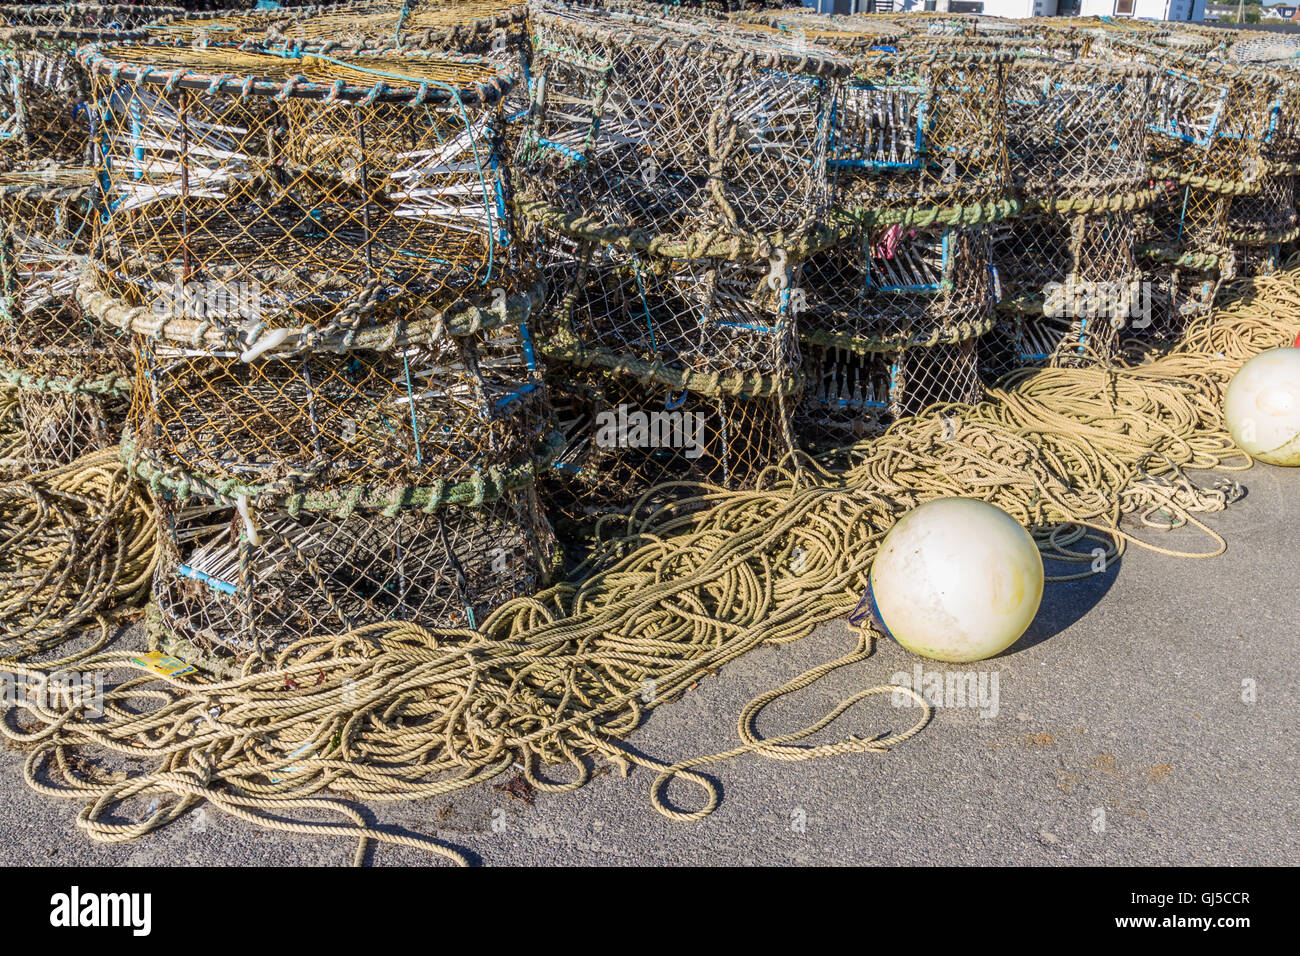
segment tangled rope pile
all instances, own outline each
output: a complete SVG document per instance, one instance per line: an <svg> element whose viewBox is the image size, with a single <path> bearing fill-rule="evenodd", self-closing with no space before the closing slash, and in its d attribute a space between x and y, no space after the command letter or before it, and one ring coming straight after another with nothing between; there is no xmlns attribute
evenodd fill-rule
<svg viewBox="0 0 1300 956"><path fill-rule="evenodd" d="M94 622L101 632L94 645L77 656L85 656L103 647L110 637L109 612L123 604L136 603L146 595L156 560L156 527L145 491L130 481L115 448L90 454L74 462L0 484L0 660L8 664L55 647Z"/></svg>
<svg viewBox="0 0 1300 956"><path fill-rule="evenodd" d="M853 752L884 752L924 728L932 712L917 694L923 716L909 729L818 745L802 744L868 696L907 691L896 687L865 688L804 729L764 738L756 724L767 704L871 653L870 634L860 633L852 651L752 700L738 717L738 748L665 765L622 744L651 708L675 700L703 675L763 643L790 643L851 609L860 595L877 545L899 515L922 501L945 495L978 496L1006 510L1034 532L1050 561L1092 561L1076 546L1086 539L1105 541L1112 557L1131 542L1167 554L1185 554L1144 540L1121 523L1161 508L1204 531L1213 544L1184 556L1222 554L1225 542L1191 513L1220 509L1232 496L1224 489L1199 489L1183 475L1189 469L1250 467L1224 431L1220 406L1224 388L1246 357L1294 339L1300 305L1300 269L1235 285L1233 304L1193 326L1180 346L1131 365L1027 371L1012 377L978 406L943 405L895 424L883 437L766 473L756 491L728 492L704 487L695 498L622 516L584 578L504 605L477 630L428 630L398 621L297 641L266 670L251 662L234 678L214 682L197 675L161 677L120 651L94 655L79 665L127 676L108 687L100 716L76 707L29 700L0 727L6 737L30 748L25 779L39 792L84 802L76 823L95 841L128 841L174 820L201 802L275 830L356 838L359 862L371 840L420 847L463 864L464 855L430 837L381 829L345 796L367 803L434 797L480 783L518 766L529 785L544 791L574 790L590 779L592 754L627 770L633 764L655 770L652 804L674 820L699 820L719 802L715 784L692 767L750 752L781 761ZM664 791L678 775L704 790L704 804L692 812L671 807ZM103 759L115 754L153 762L146 772L120 773L77 757L84 749ZM572 779L558 783L541 775L541 764L571 763ZM294 811L342 814L341 823L310 822ZM154 801L134 820L127 809L134 798Z"/></svg>

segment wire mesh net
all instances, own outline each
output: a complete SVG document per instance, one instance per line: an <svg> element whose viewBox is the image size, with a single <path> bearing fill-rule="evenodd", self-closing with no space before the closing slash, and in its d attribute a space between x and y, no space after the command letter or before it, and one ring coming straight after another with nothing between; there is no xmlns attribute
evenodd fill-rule
<svg viewBox="0 0 1300 956"><path fill-rule="evenodd" d="M88 255L92 233L91 172L87 170L0 173L0 376L19 387L21 416L27 435L27 454L34 459L65 462L115 442L122 423L129 384L127 373L128 347L123 338L88 318L75 299L75 286Z"/></svg>
<svg viewBox="0 0 1300 956"><path fill-rule="evenodd" d="M1116 190L1137 188L1149 178L1146 144L1147 115L1154 71L1144 65L1120 65L1092 59L1069 63L1038 59L1019 59L1010 68L1007 75L1007 135L1012 173L1020 194L1033 198L1108 195Z"/></svg>
<svg viewBox="0 0 1300 956"><path fill-rule="evenodd" d="M1010 52L939 46L913 53L877 53L854 58L854 76L842 89L836 105L830 164L835 176L836 200L843 205L872 207L930 205L950 201L980 201L1003 196L1009 188L1005 72Z"/></svg>
<svg viewBox="0 0 1300 956"><path fill-rule="evenodd" d="M180 12L178 8L116 5L54 5L0 6L0 169L40 165L86 165L89 158L90 125L88 111L89 83L74 54L79 45L102 40L143 39L142 25Z"/></svg>
<svg viewBox="0 0 1300 956"><path fill-rule="evenodd" d="M731 489L752 487L764 468L777 464L796 448L791 417L798 394L758 396L704 395L601 371L561 368L554 386L557 419L568 443L556 462L556 472L564 477L571 501L577 495L588 510L623 510L654 485L672 481L703 482Z"/></svg>
<svg viewBox="0 0 1300 956"><path fill-rule="evenodd" d="M664 259L590 242L567 241L561 236L539 240L539 258L544 257L549 295L543 352L571 362L613 366L639 362L648 376L657 372L665 383L674 384L686 373L714 378L710 392L725 389L727 380L739 377L752 384L731 386L732 390L751 391L797 367L798 351L788 289L788 269L780 258L769 265L749 265L718 259Z"/></svg>
<svg viewBox="0 0 1300 956"><path fill-rule="evenodd" d="M519 177L526 196L552 211L551 225L579 233L613 229L640 232L645 240L675 243L687 254L700 256L710 240L757 240L778 232L790 243L821 224L831 202L826 165L829 119L838 80L848 69L830 54L797 53L772 41L722 32L704 35L673 27L673 22L643 19L615 20L591 12L547 7L534 11L533 116L521 151Z"/></svg>
<svg viewBox="0 0 1300 956"><path fill-rule="evenodd" d="M346 632L365 624L397 619L432 627L473 628L505 600L540 589L554 570L555 538L530 488L480 507L446 506L431 513L409 509L392 514L358 511L346 516L306 511L295 514L272 509L254 514L252 530L236 507L156 498L160 528L160 560L152 592L166 632L197 648L242 660L268 654L301 637Z"/></svg>
<svg viewBox="0 0 1300 956"><path fill-rule="evenodd" d="M280 57L249 50L119 47L82 52L93 74L107 202L95 262L106 291L154 315L158 329L176 317L190 285L219 285L258 299L257 332L298 327L326 337L397 319L411 319L472 296L484 300L515 264L505 220L505 188L498 159L500 98L512 79L484 59L416 54L338 58L322 55ZM203 315L209 326L233 331L248 324L248 316L216 308Z"/></svg>

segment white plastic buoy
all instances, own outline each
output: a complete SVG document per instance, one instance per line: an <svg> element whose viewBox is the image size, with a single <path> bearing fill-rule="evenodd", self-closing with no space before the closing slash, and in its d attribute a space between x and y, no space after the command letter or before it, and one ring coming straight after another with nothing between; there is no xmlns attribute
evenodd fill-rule
<svg viewBox="0 0 1300 956"><path fill-rule="evenodd" d="M976 499L942 498L922 504L901 518L885 537L871 569L868 590L849 621L856 624L870 616L903 647L923 657L950 662L970 662L994 656L1009 647L1023 634L1039 609L1045 576L1041 556L1030 535L1004 511Z"/></svg>
<svg viewBox="0 0 1300 956"><path fill-rule="evenodd" d="M1238 446L1258 460L1274 465L1300 466L1300 348L1282 347L1265 351L1246 362L1233 378L1226 393L1224 411L1229 433Z"/></svg>

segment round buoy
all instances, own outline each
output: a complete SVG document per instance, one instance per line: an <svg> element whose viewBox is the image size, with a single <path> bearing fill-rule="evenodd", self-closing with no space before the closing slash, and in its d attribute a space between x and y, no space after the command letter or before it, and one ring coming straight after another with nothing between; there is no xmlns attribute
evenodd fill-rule
<svg viewBox="0 0 1300 956"><path fill-rule="evenodd" d="M904 516L885 537L871 569L867 594L850 620L855 623L871 614L878 626L908 650L925 657L948 662L970 662L994 656L1013 644L1024 632L1038 611L1045 577L1040 553L1030 535L1004 511L976 499L944 498L922 504Z"/></svg>
<svg viewBox="0 0 1300 956"><path fill-rule="evenodd" d="M1224 413L1230 435L1239 447L1258 460L1274 465L1300 466L1300 348L1283 347L1262 352L1245 363L1232 379L1225 396Z"/></svg>

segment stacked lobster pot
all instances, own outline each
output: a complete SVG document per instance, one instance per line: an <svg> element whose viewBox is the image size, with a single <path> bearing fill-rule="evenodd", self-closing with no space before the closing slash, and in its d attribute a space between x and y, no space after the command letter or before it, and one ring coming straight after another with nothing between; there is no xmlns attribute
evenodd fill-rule
<svg viewBox="0 0 1300 956"><path fill-rule="evenodd" d="M1117 60L1148 63L1156 70L1146 144L1152 160L1152 175L1165 186L1162 196L1150 206L1143 225L1142 266L1150 300L1150 320L1142 334L1163 338L1179 338L1188 322L1208 313L1220 284L1239 273L1238 256L1229 242L1229 209L1237 197L1260 194L1266 167L1263 152L1275 126L1279 82L1276 77L1203 57L1107 36L1103 45Z"/></svg>
<svg viewBox="0 0 1300 956"><path fill-rule="evenodd" d="M830 199L827 154L832 108L849 65L825 50L799 48L716 25L706 32L690 22L541 5L530 10L534 39L532 115L519 158L521 209L533 224L535 246L548 274L548 310L540 349L555 363L557 403L569 446L561 463L568 488L602 507L627 505L648 487L673 478L743 488L794 450L791 416L802 385L790 278L799 261L825 240Z"/></svg>
<svg viewBox="0 0 1300 956"><path fill-rule="evenodd" d="M1227 213L1227 243L1234 249L1238 274L1246 276L1268 275L1279 270L1295 249L1300 233L1300 213L1297 209L1297 177L1300 173L1300 71L1290 64L1295 62L1290 56L1280 64L1259 64L1276 69L1279 81L1273 115L1261 151L1262 168L1258 190L1232 196Z"/></svg>
<svg viewBox="0 0 1300 956"><path fill-rule="evenodd" d="M271 48L304 50L309 49L344 55L370 49L394 48L452 52L482 56L502 65L519 78L506 95L503 107L505 121L503 160L511 166L527 113L531 52L527 37L525 4L503 0L392 0L386 3L363 4L308 14L286 10L266 29L265 42Z"/></svg>
<svg viewBox="0 0 1300 956"><path fill-rule="evenodd" d="M501 102L514 78L486 60L454 55L379 51L363 56L270 54L253 48L112 46L83 48L80 55L92 77L105 204L90 268L77 293L89 312L132 338L135 372L123 458L153 492L160 524L160 564L153 583L160 643L187 652L259 661L298 638L396 618L430 626L473 627L505 599L535 589L552 568L553 537L533 490L536 456L544 450L550 415L531 337L532 310L541 297L518 257L499 162Z"/></svg>
<svg viewBox="0 0 1300 956"><path fill-rule="evenodd" d="M998 310L1005 319L985 359L990 372L1043 363L1073 363L1110 359L1126 324L1141 328L1145 321L1140 269L1136 260L1138 214L1158 197L1151 187L1145 135L1155 71L1149 66L1084 57L1063 59L1030 54L1019 56L1007 73L1008 147L1015 186L1023 205L1019 218L995 228L994 255L1003 294Z"/></svg>
<svg viewBox="0 0 1300 956"><path fill-rule="evenodd" d="M20 457L25 464L68 462L85 453L114 444L125 417L128 350L121 337L99 329L85 317L75 300L75 283L90 250L94 176L90 163L90 129L87 80L73 53L80 43L143 36L140 25L181 12L174 8L112 6L52 5L0 8L0 244L0 380L15 387L25 446Z"/></svg>
<svg viewBox="0 0 1300 956"><path fill-rule="evenodd" d="M883 429L898 416L916 413L935 403L976 402L981 396L977 341L992 328L996 281L990 262L990 226L1016 211L1010 196L1005 133L1004 82L1010 54L994 46L934 38L922 49L899 52L872 50L854 58L854 74L836 104L830 154L840 231L836 243L806 259L795 288L807 381L799 416L800 433L811 442L841 444Z"/></svg>

